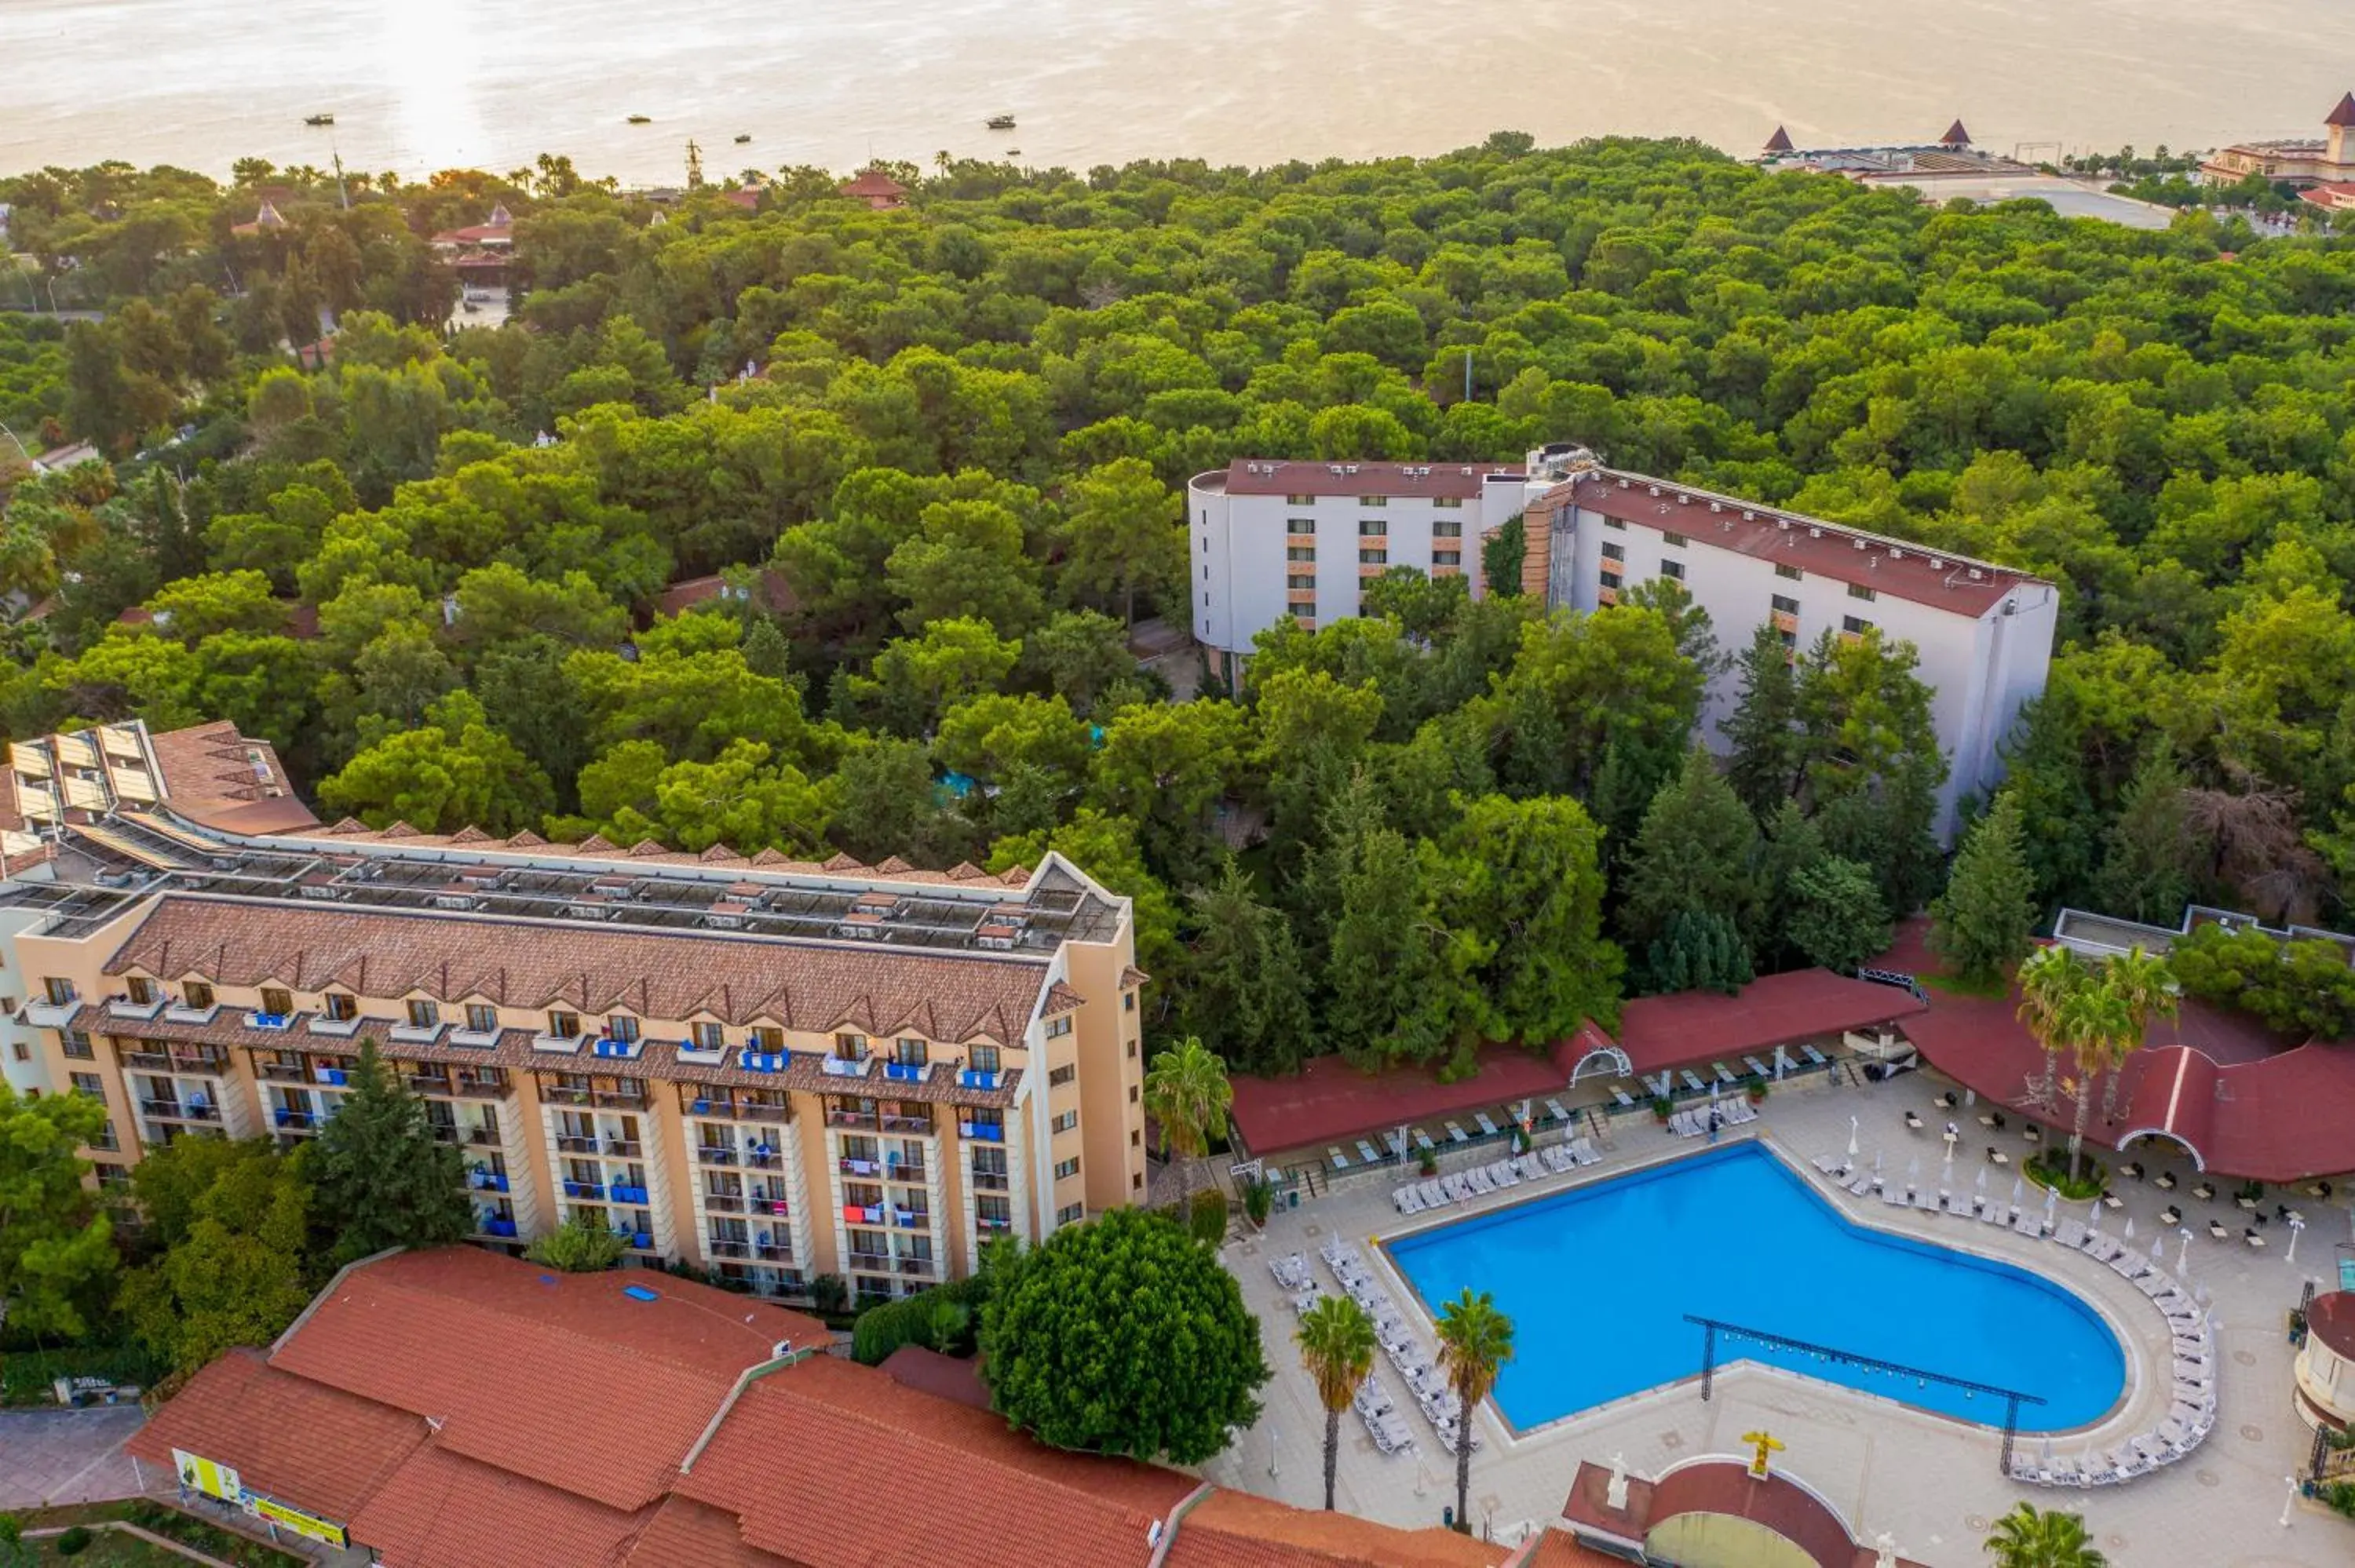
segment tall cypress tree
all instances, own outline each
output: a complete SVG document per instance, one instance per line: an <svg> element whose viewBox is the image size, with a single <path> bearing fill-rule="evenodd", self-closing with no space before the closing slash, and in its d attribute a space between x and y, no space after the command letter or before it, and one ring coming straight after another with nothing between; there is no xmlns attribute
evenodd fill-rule
<svg viewBox="0 0 2355 1568"><path fill-rule="evenodd" d="M464 1187L464 1163L459 1150L432 1138L424 1104L382 1059L373 1039L363 1039L346 1102L321 1131L311 1164L318 1218L336 1234L336 1258L344 1263L395 1246L429 1247L463 1240L473 1229L472 1206Z"/></svg>
<svg viewBox="0 0 2355 1568"><path fill-rule="evenodd" d="M1193 946L1185 1004L1185 1028L1236 1070L1254 1073L1290 1072L1316 1049L1316 1018L1308 1002L1305 971L1289 921L1253 896L1250 881L1230 858L1215 885L1192 891L1190 916L1200 931Z"/></svg>
<svg viewBox="0 0 2355 1568"><path fill-rule="evenodd" d="M1719 773L1708 752L1696 746L1687 756L1681 771L1660 788L1646 811L1622 868L1621 927L1631 947L1641 952L1667 933L1673 917L1680 913L1718 915L1740 927L1759 896L1756 874L1758 832L1754 821Z"/></svg>
<svg viewBox="0 0 2355 1568"><path fill-rule="evenodd" d="M2033 879L2026 862L2019 802L2009 790L1998 794L1988 812L1972 827L1957 856L1945 891L1934 904L1929 945L1935 953L1954 965L1962 978L1977 983L1993 982L2030 951L2037 911L2032 900Z"/></svg>
<svg viewBox="0 0 2355 1568"><path fill-rule="evenodd" d="M1779 633L1772 624L1762 624L1737 661L1741 675L1741 695L1735 710L1721 723L1721 731L1731 748L1725 776L1734 792L1762 822L1791 798L1801 775L1806 740L1799 725L1799 686L1797 675Z"/></svg>

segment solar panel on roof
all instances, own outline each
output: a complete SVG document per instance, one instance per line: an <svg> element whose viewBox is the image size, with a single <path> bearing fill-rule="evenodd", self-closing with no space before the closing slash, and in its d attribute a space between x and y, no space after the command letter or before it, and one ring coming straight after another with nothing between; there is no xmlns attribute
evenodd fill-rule
<svg viewBox="0 0 2355 1568"><path fill-rule="evenodd" d="M658 1294L654 1290L639 1285L630 1285L624 1287L622 1293L630 1298L645 1301L653 1301L658 1299Z"/></svg>

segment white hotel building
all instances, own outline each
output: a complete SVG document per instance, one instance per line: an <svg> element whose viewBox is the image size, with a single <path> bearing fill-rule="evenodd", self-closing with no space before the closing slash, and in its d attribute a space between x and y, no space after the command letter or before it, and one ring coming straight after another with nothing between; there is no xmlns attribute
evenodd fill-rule
<svg viewBox="0 0 2355 1568"><path fill-rule="evenodd" d="M1237 460L1228 469L1198 475L1188 486L1194 634L1231 685L1257 633L1288 614L1311 628L1359 614L1361 582L1403 564L1434 577L1465 574L1475 598L1482 592L1478 556L1483 537L1523 509L1526 483L1520 468L1487 465Z"/></svg>
<svg viewBox="0 0 2355 1568"><path fill-rule="evenodd" d="M1738 652L1761 622L1772 622L1794 650L1811 645L1823 631L1860 638L1869 628L1917 649L1920 677L1934 689L1932 718L1951 769L1940 800L1942 831L1951 830L1956 800L2001 780L2001 747L2025 703L2043 691L2057 620L2058 588L2030 575L1642 475L1606 469L1583 449L1560 445L1531 453L1527 467L1247 461L1195 478L1188 487L1196 637L1231 683L1257 632L1288 614L1310 628L1359 613L1359 583L1401 564L1438 576L1466 573L1477 597L1482 540L1516 514L1526 516L1522 589L1553 607L1592 611L1614 602L1626 586L1660 577L1678 580L1709 615L1723 649ZM1704 707L1704 734L1712 738L1739 699L1738 671L1713 679Z"/></svg>
<svg viewBox="0 0 2355 1568"><path fill-rule="evenodd" d="M1828 630L1851 640L1876 627L1887 641L1911 642L1918 652L1918 676L1933 688L1932 720L1951 769L1940 800L1941 836L1951 831L1957 798L1995 786L2005 772L2000 751L2023 705L2045 687L2060 600L2056 585L2024 573L1675 483L1604 468L1580 448L1550 448L1531 456L1523 587L1552 606L1591 611L1614 602L1626 586L1660 577L1678 580L1708 615L1726 652L1739 652L1763 620L1772 622L1788 647L1805 650ZM1738 670L1712 680L1704 708L1704 732L1713 739L1740 698Z"/></svg>

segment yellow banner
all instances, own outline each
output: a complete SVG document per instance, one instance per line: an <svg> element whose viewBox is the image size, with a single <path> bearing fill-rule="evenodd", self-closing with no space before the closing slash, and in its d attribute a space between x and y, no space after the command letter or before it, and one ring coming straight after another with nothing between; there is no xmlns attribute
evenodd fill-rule
<svg viewBox="0 0 2355 1568"><path fill-rule="evenodd" d="M340 1548L348 1544L345 1529L318 1517L256 1494L247 1493L244 1504L250 1513L300 1535L324 1542Z"/></svg>
<svg viewBox="0 0 2355 1568"><path fill-rule="evenodd" d="M181 1484L189 1489L232 1503L241 1502L244 1493L240 1478L234 1468L175 1447L172 1453Z"/></svg>

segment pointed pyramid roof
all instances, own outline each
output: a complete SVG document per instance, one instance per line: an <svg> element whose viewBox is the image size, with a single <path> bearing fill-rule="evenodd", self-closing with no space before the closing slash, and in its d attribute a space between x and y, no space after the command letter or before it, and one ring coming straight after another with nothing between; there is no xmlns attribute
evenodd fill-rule
<svg viewBox="0 0 2355 1568"><path fill-rule="evenodd" d="M2344 94L2338 104L2326 118L2324 122L2327 126L2339 127L2355 127L2355 90Z"/></svg>
<svg viewBox="0 0 2355 1568"><path fill-rule="evenodd" d="M1953 147L1968 146L1971 139L1962 122L1957 118L1940 139L1940 145Z"/></svg>
<svg viewBox="0 0 2355 1568"><path fill-rule="evenodd" d="M495 204L486 220L485 227L502 227L512 226L514 219L503 202Z"/></svg>
<svg viewBox="0 0 2355 1568"><path fill-rule="evenodd" d="M287 227L287 222L278 211L272 201L265 198L260 204L254 223L257 228L280 228Z"/></svg>
<svg viewBox="0 0 2355 1568"><path fill-rule="evenodd" d="M1794 146L1784 127L1778 124L1772 135L1764 145L1764 151L1769 154L1786 153L1794 150Z"/></svg>

